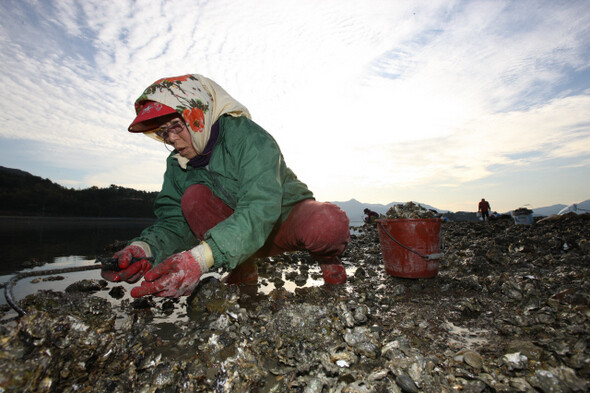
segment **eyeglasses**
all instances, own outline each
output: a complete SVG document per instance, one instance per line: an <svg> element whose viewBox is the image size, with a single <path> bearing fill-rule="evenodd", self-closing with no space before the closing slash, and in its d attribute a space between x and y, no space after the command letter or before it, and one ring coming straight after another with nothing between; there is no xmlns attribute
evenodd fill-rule
<svg viewBox="0 0 590 393"><path fill-rule="evenodd" d="M172 123L167 127L161 127L155 130L155 134L165 140L165 141L168 140L170 134L178 135L179 134L185 129L185 125L182 121L178 120L178 121Z"/></svg>

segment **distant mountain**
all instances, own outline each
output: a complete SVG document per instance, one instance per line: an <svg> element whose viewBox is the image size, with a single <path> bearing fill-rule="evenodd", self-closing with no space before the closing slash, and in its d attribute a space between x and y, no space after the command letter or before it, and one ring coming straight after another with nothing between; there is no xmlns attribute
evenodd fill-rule
<svg viewBox="0 0 590 393"><path fill-rule="evenodd" d="M114 185L101 189L97 187L81 190L68 189L47 179L42 178L21 170L0 166L0 215L25 215L113 217L153 217L153 202L158 192L151 192L139 191ZM384 214L394 205L403 204L407 202L392 202L388 204L377 204L363 203L355 199L347 201L332 202L344 210L353 224L357 224L363 221L364 216L363 209L368 208L380 214ZM432 209L447 215L450 219L464 221L476 220L475 212L450 212L446 210L442 210L420 202L413 201L428 209ZM550 206L532 209L535 216L548 216L558 213L569 205L558 204ZM580 213L590 212L590 199L576 204Z"/></svg>
<svg viewBox="0 0 590 393"><path fill-rule="evenodd" d="M0 216L43 216L76 217L125 217L154 218L153 205L158 192L146 192L112 185L108 188L93 187L80 190L68 189L47 179L36 176L24 171L0 166Z"/></svg>
<svg viewBox="0 0 590 393"><path fill-rule="evenodd" d="M384 214L394 205L407 203L405 202L392 202L386 205L380 204L375 204L361 203L355 199L351 199L351 200L343 202L331 202L338 206L344 211L345 211L351 223L362 222L365 216L363 212L364 209L367 208L376 212L380 214ZM437 209L431 206L426 204L413 201L414 203L418 203L422 206L427 209L432 209L443 213L448 211Z"/></svg>
<svg viewBox="0 0 590 393"><path fill-rule="evenodd" d="M0 167L0 172L1 172L12 175L21 176L29 176L33 177L33 175L28 172L17 169L12 168L8 168L1 166Z"/></svg>
<svg viewBox="0 0 590 393"><path fill-rule="evenodd" d="M368 208L380 214L384 214L394 205L407 203L405 202L392 202L386 205L382 204L372 204L359 202L355 199L342 202L332 202L346 212L350 220L351 224L356 224L363 221L364 216L363 209ZM426 204L413 201L428 209L432 209L445 214L448 218L454 221L477 221L476 211L470 212L451 212L447 210L441 210ZM534 216L549 216L553 214L557 214L569 205L557 204L550 206L531 209ZM590 199L576 204L579 212L590 212ZM512 212L507 212L503 214L509 214Z"/></svg>
<svg viewBox="0 0 590 393"><path fill-rule="evenodd" d="M567 206L563 204L558 204L549 206L545 207L531 209L533 210L533 216L549 216L555 214L556 214Z"/></svg>
<svg viewBox="0 0 590 393"><path fill-rule="evenodd" d="M590 200L585 201L567 206L562 209L565 212L573 211L578 213L579 214L590 213Z"/></svg>
<svg viewBox="0 0 590 393"><path fill-rule="evenodd" d="M545 207L533 208L533 216L549 216L555 214L559 214L563 209L569 208L569 211L576 210L572 207L575 205L578 213L582 214L586 212L590 213L590 200L586 200L581 202L570 205L558 204L553 205Z"/></svg>

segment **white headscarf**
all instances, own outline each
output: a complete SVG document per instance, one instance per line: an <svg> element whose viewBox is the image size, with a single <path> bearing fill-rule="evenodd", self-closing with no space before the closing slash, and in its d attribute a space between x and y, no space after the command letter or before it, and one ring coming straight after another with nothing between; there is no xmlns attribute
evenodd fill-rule
<svg viewBox="0 0 590 393"><path fill-rule="evenodd" d="M198 153L203 152L209 140L211 132L211 127L222 115L227 114L235 117L244 116L251 118L248 109L233 98L221 87L213 81L201 75L195 74L190 74L182 76L163 78L150 85L136 101L135 106L136 112L139 113L147 101L156 101L174 109L181 115L189 129L193 145ZM184 169L189 159L176 155L180 164ZM144 133L149 136L163 142L164 141L151 130Z"/></svg>

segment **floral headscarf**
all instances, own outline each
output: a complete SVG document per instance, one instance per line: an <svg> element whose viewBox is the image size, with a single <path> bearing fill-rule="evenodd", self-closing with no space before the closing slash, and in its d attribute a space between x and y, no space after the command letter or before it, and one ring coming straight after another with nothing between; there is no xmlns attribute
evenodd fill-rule
<svg viewBox="0 0 590 393"><path fill-rule="evenodd" d="M244 116L250 118L250 114L247 108L234 99L221 87L213 81L201 75L195 74L190 74L182 76L163 78L150 85L136 101L135 106L136 113L140 113L147 101L155 101L175 109L183 118L189 130L193 144L198 153L203 152L211 136L211 127L221 115L228 114L235 117ZM145 134L158 140L164 141L151 130L146 130ZM178 155L178 162L186 168L187 159Z"/></svg>

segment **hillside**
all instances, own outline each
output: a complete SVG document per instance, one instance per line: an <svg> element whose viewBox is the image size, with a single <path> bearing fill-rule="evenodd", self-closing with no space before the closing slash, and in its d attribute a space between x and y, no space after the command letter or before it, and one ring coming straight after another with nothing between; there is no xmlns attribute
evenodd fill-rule
<svg viewBox="0 0 590 393"><path fill-rule="evenodd" d="M112 185L108 188L93 187L81 190L68 189L51 181L18 169L8 168L0 166L0 215L41 216L72 216L95 217L140 217L153 218L153 203L158 192L148 192ZM347 213L351 223L356 224L363 221L364 216L363 209L368 208L380 214L384 214L394 205L407 202L392 202L388 204L377 204L363 203L355 199L347 201L341 201L331 202L338 206ZM435 210L443 214L452 221L473 221L477 220L475 212L451 212L434 207L424 203L413 201L426 208ZM562 203L550 206L532 209L535 216L548 216L558 213L568 206ZM590 211L590 199L576 204L580 212Z"/></svg>
<svg viewBox="0 0 590 393"><path fill-rule="evenodd" d="M154 217L153 205L157 192L145 192L112 185L108 188L93 187L80 190L69 189L45 179L17 169L7 168L0 166L0 216L50 216L73 217L119 217L150 218Z"/></svg>

